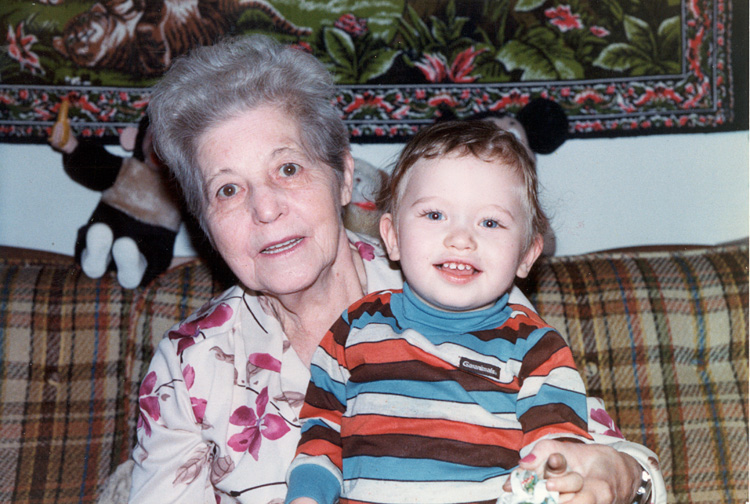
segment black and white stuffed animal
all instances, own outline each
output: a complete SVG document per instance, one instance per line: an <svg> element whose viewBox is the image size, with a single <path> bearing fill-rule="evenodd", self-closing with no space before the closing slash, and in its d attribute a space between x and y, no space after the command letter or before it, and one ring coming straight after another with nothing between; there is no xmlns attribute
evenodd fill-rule
<svg viewBox="0 0 750 504"><path fill-rule="evenodd" d="M148 116L144 115L138 128L128 128L120 135L120 144L125 150L133 152L133 157L125 158L110 153L101 145L84 139L79 141L71 134L69 122L60 117L53 128L48 140L51 146L63 154L63 167L72 180L88 188L102 193L100 201L86 224L79 229L75 247L75 257L86 275L97 279L112 269L116 269L118 282L125 288L130 289L145 285L169 267L173 256L175 240L182 221L178 193L169 180L167 169L161 164L153 151Z"/></svg>

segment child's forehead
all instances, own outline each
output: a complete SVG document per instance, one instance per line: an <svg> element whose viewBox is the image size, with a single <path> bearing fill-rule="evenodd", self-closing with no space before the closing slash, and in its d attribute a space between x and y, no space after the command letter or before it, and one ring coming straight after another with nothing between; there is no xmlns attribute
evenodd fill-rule
<svg viewBox="0 0 750 504"><path fill-rule="evenodd" d="M486 158L477 156L471 153L449 153L431 157L422 158L416 162L406 171L397 188L396 203L402 200L407 189L411 192L425 186L432 186L431 182L437 182L454 179L463 175L474 167L485 167L504 175L511 175L512 185L522 185L522 178L518 169L514 166L497 157Z"/></svg>

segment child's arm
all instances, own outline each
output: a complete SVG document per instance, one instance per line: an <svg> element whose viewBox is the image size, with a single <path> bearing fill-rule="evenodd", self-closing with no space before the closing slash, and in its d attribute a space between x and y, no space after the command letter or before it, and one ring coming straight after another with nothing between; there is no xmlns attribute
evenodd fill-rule
<svg viewBox="0 0 750 504"><path fill-rule="evenodd" d="M346 409L346 399L345 388L348 377L348 372L345 365L344 347L336 341L344 341L350 327L344 319L340 318L325 336L313 356L311 367L311 379L300 415L302 423L302 433L295 458L290 468L287 479L289 488L286 503L307 504L311 503L324 504L336 502L340 496L342 481L342 449L340 433L342 417Z"/></svg>
<svg viewBox="0 0 750 504"><path fill-rule="evenodd" d="M528 454L535 443L541 439L566 437L586 441L593 439L588 432L588 412L585 386L577 370L570 348L560 335L551 328L541 328L532 332L527 339L530 346L523 357L519 378L521 383L516 406L517 416L523 428L522 456Z"/></svg>

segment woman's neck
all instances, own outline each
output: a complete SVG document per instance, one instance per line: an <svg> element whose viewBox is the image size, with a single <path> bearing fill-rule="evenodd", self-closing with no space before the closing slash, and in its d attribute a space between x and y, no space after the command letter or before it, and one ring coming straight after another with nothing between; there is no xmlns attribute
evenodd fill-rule
<svg viewBox="0 0 750 504"><path fill-rule="evenodd" d="M279 321L290 342L300 358L308 365L312 354L322 338L336 319L348 306L363 296L366 283L363 267L357 268L358 252L350 247L348 240L344 234L336 259L330 267L323 271L313 285L302 291L280 296L265 296L265 305Z"/></svg>

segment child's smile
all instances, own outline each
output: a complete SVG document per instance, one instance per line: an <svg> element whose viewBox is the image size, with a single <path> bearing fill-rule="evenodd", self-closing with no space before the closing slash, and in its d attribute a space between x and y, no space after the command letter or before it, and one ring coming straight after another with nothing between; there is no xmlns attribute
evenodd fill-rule
<svg viewBox="0 0 750 504"><path fill-rule="evenodd" d="M480 271L470 264L459 262L455 262L451 261L440 264L436 264L435 267L450 281L461 282L465 283L471 280L472 277L481 273Z"/></svg>

